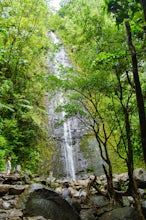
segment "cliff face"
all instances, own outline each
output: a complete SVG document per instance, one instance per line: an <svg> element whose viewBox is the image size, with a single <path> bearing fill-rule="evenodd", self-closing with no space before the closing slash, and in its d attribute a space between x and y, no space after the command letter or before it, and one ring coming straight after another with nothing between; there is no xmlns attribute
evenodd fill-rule
<svg viewBox="0 0 146 220"><path fill-rule="evenodd" d="M48 115L48 131L55 141L55 153L52 162L52 168L57 176L58 177L67 177L73 179L85 177L89 173L95 172L97 175L101 175L103 173L101 164L101 160L98 151L97 143L95 141L93 137L88 137L88 133L87 128L83 125L78 117L73 117L67 120L66 120L64 111L59 112L55 110L60 107L60 106L66 104L67 96L64 92L58 89L57 91L53 91L51 95L50 92L47 96L47 100L46 104ZM48 54L48 58L47 62L50 73L55 76L59 79L60 78L65 77L65 69L67 72L67 68L71 68L71 65L66 54L65 50L60 41L54 33L50 32L49 35L56 49L52 57L52 54Z"/></svg>

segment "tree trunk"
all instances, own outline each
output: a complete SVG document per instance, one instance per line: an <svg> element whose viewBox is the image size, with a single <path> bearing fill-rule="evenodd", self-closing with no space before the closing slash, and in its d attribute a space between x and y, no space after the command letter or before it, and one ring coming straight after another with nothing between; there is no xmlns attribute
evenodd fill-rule
<svg viewBox="0 0 146 220"><path fill-rule="evenodd" d="M132 63L132 69L135 86L136 91L137 107L138 105L139 121L140 125L141 139L143 151L144 158L145 164L146 162L146 119L144 105L143 95L142 94L140 82L138 72L137 58L135 48L132 42L131 30L129 22L128 21L126 22L125 23L127 34L127 41L130 53L131 53Z"/></svg>
<svg viewBox="0 0 146 220"><path fill-rule="evenodd" d="M143 216L141 204L140 197L139 192L138 194L137 184L133 175L134 166L133 165L133 152L131 138L130 139L131 135L131 131L129 117L129 113L126 108L122 109L124 110L125 120L126 128L126 132L128 143L127 161L128 174L129 178L129 191L130 191L133 198L135 202L135 204L137 211L139 219L140 220L145 220L144 216Z"/></svg>
<svg viewBox="0 0 146 220"><path fill-rule="evenodd" d="M128 172L129 180L129 189L130 193L132 196L134 200L138 216L138 219L141 220L145 220L144 216L142 212L142 209L140 196L138 192L137 184L133 175L133 168L132 168L130 163L131 162L127 161Z"/></svg>
<svg viewBox="0 0 146 220"><path fill-rule="evenodd" d="M103 141L101 145L101 143L99 139L100 139L98 135L98 132L95 132L95 136L98 143L99 144L99 148L101 157L106 164L106 167L104 164L102 165L104 170L105 176L106 174L107 184L107 188L108 196L112 205L113 204L121 205L121 203L118 198L116 193L115 192L113 184L113 175L112 166L109 156L107 148L107 138L105 134L105 140L103 144ZM105 131L104 134L106 133Z"/></svg>

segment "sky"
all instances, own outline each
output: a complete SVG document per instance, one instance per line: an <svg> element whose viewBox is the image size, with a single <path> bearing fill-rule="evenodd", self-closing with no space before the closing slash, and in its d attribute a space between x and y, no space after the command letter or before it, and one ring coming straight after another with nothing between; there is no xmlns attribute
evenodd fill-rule
<svg viewBox="0 0 146 220"><path fill-rule="evenodd" d="M60 4L61 0L50 0L49 2L51 3L49 3L51 7L52 7L56 10L58 10L60 7L59 2Z"/></svg>

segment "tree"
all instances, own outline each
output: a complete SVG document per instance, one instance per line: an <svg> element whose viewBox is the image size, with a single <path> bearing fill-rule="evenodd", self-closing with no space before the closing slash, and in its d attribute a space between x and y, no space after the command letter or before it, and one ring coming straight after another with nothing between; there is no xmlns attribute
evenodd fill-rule
<svg viewBox="0 0 146 220"><path fill-rule="evenodd" d="M136 50L133 44L132 39L130 24L128 21L125 23L127 34L127 41L130 53L131 53L132 67L133 77L135 85L135 87L137 102L139 117L140 128L141 134L141 140L143 151L144 159L146 164L146 115L145 110L143 97L141 87L138 70L138 63L136 54ZM108 1L108 11L114 13L118 25L121 24L124 20L125 19L134 19L134 16L137 11L138 14L139 10L141 13L141 9L138 4L137 5L135 1L126 1L126 2L121 0L117 1L113 0L109 0L111 1ZM141 1L143 6L144 6L143 1ZM140 22L142 20L142 16L141 18Z"/></svg>
<svg viewBox="0 0 146 220"><path fill-rule="evenodd" d="M63 80L63 86L65 90L69 90L69 102L61 107L66 111L66 118L76 115L78 118L88 131L90 135L92 135L96 138L100 151L100 155L104 162L103 167L107 180L107 189L109 198L112 204L115 203L121 203L114 189L113 182L113 175L112 166L108 150L114 129L109 127L106 120L106 114L104 108L104 102L108 102L108 97L103 96L106 101L102 99L103 94L98 92L97 89L99 85L99 81L101 82L104 77L101 88L105 86L106 89L108 89L106 83L107 83L106 78L106 73L102 74L102 75L97 72L87 76L83 74L77 76L74 72L74 74L71 73L70 80Z"/></svg>
<svg viewBox="0 0 146 220"><path fill-rule="evenodd" d="M128 171L129 181L129 185L127 191L128 192L133 196L138 213L139 219L145 220L142 212L141 201L140 196L138 192L138 188L136 183L135 178L133 175L134 167L133 150L132 133L132 129L131 118L132 114L131 109L132 111L130 99L132 98L133 94L132 87L129 91L128 89L129 92L126 97L124 94L125 93L123 83L119 75L119 70L118 72L116 68L116 73L117 81L119 85L119 91L115 91L117 95L117 97L121 106L121 110L124 117L125 131L121 125L117 111L115 111L115 117L118 121L118 123L117 123L119 127L121 132L120 131L119 145L122 140L122 143L125 149L126 157L124 158L120 152L118 148L117 147L118 152L117 150L118 155L124 159L127 165ZM128 78L127 81L129 80ZM127 98L126 100L124 99ZM126 139L125 137L126 134Z"/></svg>

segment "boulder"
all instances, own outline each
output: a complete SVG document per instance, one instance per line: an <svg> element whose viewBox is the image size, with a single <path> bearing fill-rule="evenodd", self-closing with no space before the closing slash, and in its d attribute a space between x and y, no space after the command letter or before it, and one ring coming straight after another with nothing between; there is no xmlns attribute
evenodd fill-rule
<svg viewBox="0 0 146 220"><path fill-rule="evenodd" d="M0 196L3 196L7 194L8 193L11 186L10 185L6 185L0 184Z"/></svg>
<svg viewBox="0 0 146 220"><path fill-rule="evenodd" d="M18 207L23 209L23 212L25 217L29 216L30 217L37 216L41 216L47 219L56 220L56 219L63 220L80 220L79 216L74 210L69 203L60 196L55 192L50 190L46 187L42 185L38 184L32 184L29 189L24 192L18 202Z"/></svg>
<svg viewBox="0 0 146 220"><path fill-rule="evenodd" d="M102 215L99 219L100 220L106 220L104 219L109 220L138 220L137 212L136 212L135 208L131 207L126 207L122 208L117 208L113 210Z"/></svg>
<svg viewBox="0 0 146 220"><path fill-rule="evenodd" d="M84 220L94 220L98 219L95 217L95 213L94 209L89 209L81 211L81 219Z"/></svg>
<svg viewBox="0 0 146 220"><path fill-rule="evenodd" d="M142 168L139 168L134 170L134 175L137 182L139 188L146 188L146 170Z"/></svg>
<svg viewBox="0 0 146 220"><path fill-rule="evenodd" d="M20 195L25 189L26 188L29 186L22 186L16 185L12 185L9 190L9 194L12 195Z"/></svg>
<svg viewBox="0 0 146 220"><path fill-rule="evenodd" d="M146 200L144 201L142 201L142 208L145 219L146 217Z"/></svg>

